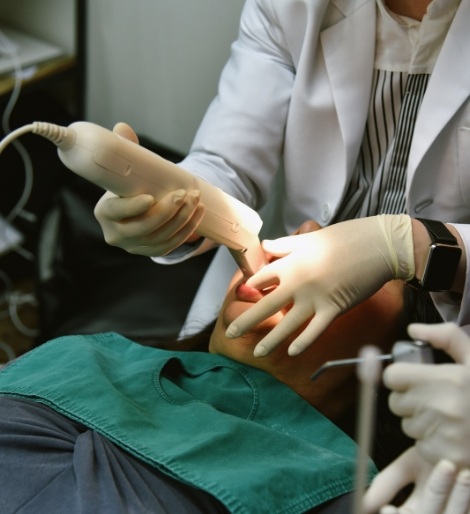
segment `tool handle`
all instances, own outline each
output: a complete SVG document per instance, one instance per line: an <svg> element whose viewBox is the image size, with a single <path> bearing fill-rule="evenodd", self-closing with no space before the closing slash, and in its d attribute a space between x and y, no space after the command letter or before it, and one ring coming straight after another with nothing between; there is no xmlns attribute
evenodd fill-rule
<svg viewBox="0 0 470 514"><path fill-rule="evenodd" d="M76 122L67 127L69 135L63 145L58 145L58 153L61 160L70 170L101 187L123 197L146 193L152 195L157 201L169 192L179 189L191 190L198 189L201 194L201 201L205 208L205 214L198 228L197 233L229 248L240 266L248 267L247 274L251 275L266 263L266 258L259 241L258 235L263 223L256 211L209 183L196 177L179 166L144 148L98 125L87 122Z"/></svg>

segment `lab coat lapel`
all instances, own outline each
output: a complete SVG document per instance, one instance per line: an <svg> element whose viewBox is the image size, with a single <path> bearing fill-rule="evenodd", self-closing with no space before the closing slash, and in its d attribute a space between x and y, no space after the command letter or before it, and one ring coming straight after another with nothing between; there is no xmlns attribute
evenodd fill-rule
<svg viewBox="0 0 470 514"><path fill-rule="evenodd" d="M373 67L375 51L376 11L375 0L368 0L347 15L343 20L335 24L321 33L321 41L327 71L337 112L339 122L345 145L347 169L351 172L357 157L357 153L361 143L369 105L373 74Z"/></svg>
<svg viewBox="0 0 470 514"><path fill-rule="evenodd" d="M462 56L470 56L470 39L468 35L470 15L470 1L463 0L458 10L429 82L416 123L415 133L410 152L408 182L408 188L416 169L427 151L440 132L470 95L470 66L462 60Z"/></svg>

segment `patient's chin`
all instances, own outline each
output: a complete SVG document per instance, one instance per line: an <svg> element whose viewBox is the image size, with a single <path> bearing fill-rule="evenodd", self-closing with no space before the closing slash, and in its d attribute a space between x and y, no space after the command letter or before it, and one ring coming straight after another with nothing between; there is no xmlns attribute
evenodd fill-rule
<svg viewBox="0 0 470 514"><path fill-rule="evenodd" d="M256 345L273 327L276 321L271 318L259 324L240 337L232 339L228 339L225 335L225 331L230 323L249 308L251 305L243 302L233 302L224 310L223 315L218 321L210 339L209 350L212 353L219 353L235 359L245 362L247 357L253 358L253 351Z"/></svg>
<svg viewBox="0 0 470 514"><path fill-rule="evenodd" d="M253 305L246 302L234 301L225 306L223 313L223 317L224 325L227 327L238 317L249 309Z"/></svg>

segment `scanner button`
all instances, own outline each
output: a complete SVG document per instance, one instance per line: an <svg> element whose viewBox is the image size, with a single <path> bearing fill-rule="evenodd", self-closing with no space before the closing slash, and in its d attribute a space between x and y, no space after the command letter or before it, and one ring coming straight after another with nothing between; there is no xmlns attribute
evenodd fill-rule
<svg viewBox="0 0 470 514"><path fill-rule="evenodd" d="M93 158L96 164L112 172L122 176L128 176L132 170L131 163L127 161L118 155L111 151L105 148L100 148L93 153Z"/></svg>
<svg viewBox="0 0 470 514"><path fill-rule="evenodd" d="M240 222L235 222L231 224L231 230L236 233L240 230L241 226Z"/></svg>

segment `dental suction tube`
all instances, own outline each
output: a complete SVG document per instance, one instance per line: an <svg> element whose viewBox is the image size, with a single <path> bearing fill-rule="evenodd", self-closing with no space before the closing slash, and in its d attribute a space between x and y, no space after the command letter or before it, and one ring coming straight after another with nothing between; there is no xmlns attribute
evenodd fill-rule
<svg viewBox="0 0 470 514"><path fill-rule="evenodd" d="M202 220L196 231L200 235L226 246L247 278L253 275L267 262L258 237L263 222L254 210L211 184L196 177L182 168L133 142L126 139L98 125L88 122L76 122L66 127L60 127L51 124L35 122L32 131L49 139L57 145L59 158L67 168L93 183L122 197L134 196L143 193L152 195L157 201L169 192L179 189L191 190L198 189L201 194L200 198L205 207L205 212Z"/></svg>

